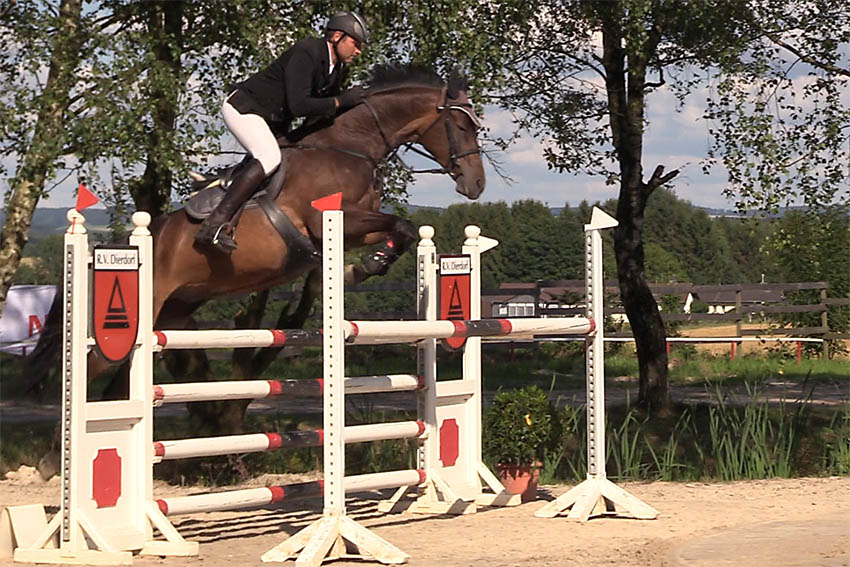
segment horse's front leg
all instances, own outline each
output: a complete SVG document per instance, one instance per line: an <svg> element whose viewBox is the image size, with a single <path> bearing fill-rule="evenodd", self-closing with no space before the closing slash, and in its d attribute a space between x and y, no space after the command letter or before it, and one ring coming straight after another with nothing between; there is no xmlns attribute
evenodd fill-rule
<svg viewBox="0 0 850 567"><path fill-rule="evenodd" d="M372 276L385 274L391 266L416 241L416 229L412 222L397 216L383 213L354 209L344 210L344 233L347 249L377 244L377 248L363 258L362 263L346 267L345 276L346 284L357 284Z"/></svg>

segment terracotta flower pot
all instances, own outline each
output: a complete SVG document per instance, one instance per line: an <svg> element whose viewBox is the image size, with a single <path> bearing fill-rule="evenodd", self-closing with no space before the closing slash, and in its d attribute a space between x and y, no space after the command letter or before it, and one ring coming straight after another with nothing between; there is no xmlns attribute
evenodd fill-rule
<svg viewBox="0 0 850 567"><path fill-rule="evenodd" d="M496 465L498 477L504 486L507 492L511 494L521 494L521 502L530 502L537 499L537 491L540 469L542 463L538 462L534 464L519 465L499 464Z"/></svg>

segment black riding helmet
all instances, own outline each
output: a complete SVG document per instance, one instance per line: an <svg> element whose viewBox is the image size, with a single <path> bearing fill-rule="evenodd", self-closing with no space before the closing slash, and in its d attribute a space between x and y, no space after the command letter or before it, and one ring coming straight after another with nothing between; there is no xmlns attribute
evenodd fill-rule
<svg viewBox="0 0 850 567"><path fill-rule="evenodd" d="M363 18L353 11L335 13L328 21L325 28L326 32L333 31L340 31L352 37L358 41L363 45L367 44L369 40L369 33Z"/></svg>

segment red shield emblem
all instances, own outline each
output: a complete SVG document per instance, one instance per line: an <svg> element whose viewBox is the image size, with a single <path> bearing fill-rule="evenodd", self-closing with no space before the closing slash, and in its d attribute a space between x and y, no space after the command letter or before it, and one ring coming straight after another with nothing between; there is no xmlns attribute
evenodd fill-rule
<svg viewBox="0 0 850 567"><path fill-rule="evenodd" d="M471 312L471 257L467 255L444 255L439 258L440 265L439 278L439 320L469 320ZM462 348L466 342L466 337L452 337L443 340L444 346L452 351Z"/></svg>
<svg viewBox="0 0 850 567"><path fill-rule="evenodd" d="M95 341L98 349L105 358L112 362L122 362L129 356L136 342L138 331L139 307L139 255L138 248L134 246L116 246L102 247L94 248L93 303L93 322Z"/></svg>

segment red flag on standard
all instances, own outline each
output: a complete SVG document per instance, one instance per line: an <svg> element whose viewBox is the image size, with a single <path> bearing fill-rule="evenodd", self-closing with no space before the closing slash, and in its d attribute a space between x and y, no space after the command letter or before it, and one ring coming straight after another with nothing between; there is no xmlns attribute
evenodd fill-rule
<svg viewBox="0 0 850 567"><path fill-rule="evenodd" d="M81 183L79 186L76 204L75 208L77 211L81 211L86 208L91 206L99 202L99 198L84 185Z"/></svg>

